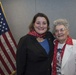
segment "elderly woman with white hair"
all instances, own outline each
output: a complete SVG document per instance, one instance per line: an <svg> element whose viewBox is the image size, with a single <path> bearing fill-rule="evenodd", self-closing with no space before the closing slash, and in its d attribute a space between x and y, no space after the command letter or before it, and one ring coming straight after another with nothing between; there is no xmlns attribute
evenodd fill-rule
<svg viewBox="0 0 76 75"><path fill-rule="evenodd" d="M53 28L55 38L56 38L54 41L54 51L53 62L52 71L52 75L76 75L76 40L71 38L69 34L69 25L66 19L58 19L54 21L53 26L54 24L54 30Z"/></svg>

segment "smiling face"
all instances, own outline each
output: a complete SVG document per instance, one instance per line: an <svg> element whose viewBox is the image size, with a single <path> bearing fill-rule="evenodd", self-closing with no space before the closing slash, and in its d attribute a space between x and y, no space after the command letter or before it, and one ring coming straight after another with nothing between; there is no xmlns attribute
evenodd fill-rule
<svg viewBox="0 0 76 75"><path fill-rule="evenodd" d="M69 34L68 28L67 30L64 25L57 25L55 28L55 34L56 40L57 38L60 43L64 43L66 40Z"/></svg>
<svg viewBox="0 0 76 75"><path fill-rule="evenodd" d="M39 34L42 34L46 32L48 28L47 20L43 17L37 17L35 23L34 22L34 27L35 31Z"/></svg>

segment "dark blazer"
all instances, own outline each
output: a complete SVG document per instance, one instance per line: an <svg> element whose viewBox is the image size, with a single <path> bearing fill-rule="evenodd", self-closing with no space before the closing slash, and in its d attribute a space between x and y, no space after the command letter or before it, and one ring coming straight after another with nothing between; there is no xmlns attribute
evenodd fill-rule
<svg viewBox="0 0 76 75"><path fill-rule="evenodd" d="M47 39L49 43L50 49L50 50L49 54L47 54L43 47L39 44L35 37L31 35L28 35L28 34L20 39L18 46L16 57L17 72L17 75L51 75L51 64L53 56L53 46L54 48L53 41L54 39L51 33L49 31L46 36Z"/></svg>

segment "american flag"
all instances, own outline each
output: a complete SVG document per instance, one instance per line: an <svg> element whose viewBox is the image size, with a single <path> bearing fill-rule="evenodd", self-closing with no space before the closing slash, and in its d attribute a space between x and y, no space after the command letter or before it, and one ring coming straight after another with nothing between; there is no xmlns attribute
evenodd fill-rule
<svg viewBox="0 0 76 75"><path fill-rule="evenodd" d="M16 70L16 52L17 46L15 41L8 26L4 12L1 2L0 3L0 75L13 75L13 74Z"/></svg>

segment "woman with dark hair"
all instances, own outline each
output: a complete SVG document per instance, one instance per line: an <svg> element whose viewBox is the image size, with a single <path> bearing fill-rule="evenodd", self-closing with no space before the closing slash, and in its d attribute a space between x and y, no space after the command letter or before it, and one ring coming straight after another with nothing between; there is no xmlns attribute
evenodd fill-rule
<svg viewBox="0 0 76 75"><path fill-rule="evenodd" d="M49 27L49 22L48 18L45 14L41 13L37 13L34 17L31 24L30 23L29 29L29 33L22 37L19 42L17 52L16 59L17 71L17 75L51 75L51 65L53 57L53 42L54 38L52 34L49 30L50 26Z"/></svg>

